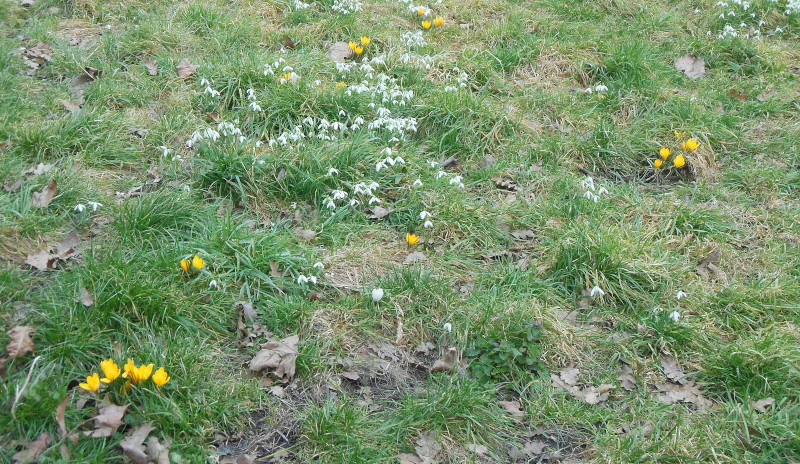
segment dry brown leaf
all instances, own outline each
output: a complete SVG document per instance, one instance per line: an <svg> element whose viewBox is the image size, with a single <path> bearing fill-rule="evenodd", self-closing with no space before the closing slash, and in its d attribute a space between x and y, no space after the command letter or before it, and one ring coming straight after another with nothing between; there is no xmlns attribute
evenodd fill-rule
<svg viewBox="0 0 800 464"><path fill-rule="evenodd" d="M408 453L403 453L398 456L399 464L420 464L424 461L420 458L414 454Z"/></svg>
<svg viewBox="0 0 800 464"><path fill-rule="evenodd" d="M81 109L81 105L78 103L73 102L69 100L62 99L58 101L65 109L71 113L77 112Z"/></svg>
<svg viewBox="0 0 800 464"><path fill-rule="evenodd" d="M469 444L464 445L464 448L478 455L483 455L488 453L488 449L486 446L478 444L471 443Z"/></svg>
<svg viewBox="0 0 800 464"><path fill-rule="evenodd" d="M58 257L54 257L48 250L42 250L34 254L28 255L25 260L25 263L38 270L43 270L54 267L54 264Z"/></svg>
<svg viewBox="0 0 800 464"><path fill-rule="evenodd" d="M81 290L81 302L84 306L89 307L93 305L95 301L94 302L94 298L91 294L86 288L82 287Z"/></svg>
<svg viewBox="0 0 800 464"><path fill-rule="evenodd" d="M548 443L540 440L531 440L526 442L523 446L522 452L529 457L537 456L543 454L546 447L547 449Z"/></svg>
<svg viewBox="0 0 800 464"><path fill-rule="evenodd" d="M436 442L435 433L433 432L421 432L416 442L415 450L417 455L420 457L422 464L438 464L440 461L437 457L442 450L442 446Z"/></svg>
<svg viewBox="0 0 800 464"><path fill-rule="evenodd" d="M21 179L16 181L4 184L3 189L7 192L12 192L17 190L21 187L22 183Z"/></svg>
<svg viewBox="0 0 800 464"><path fill-rule="evenodd" d="M159 442L158 438L154 437L149 437L147 445L146 452L149 459L153 464L170 464L169 453L169 447L171 444L171 440L166 440L163 444Z"/></svg>
<svg viewBox="0 0 800 464"><path fill-rule="evenodd" d="M524 229L520 230L516 230L509 232L513 237L518 240L529 240L534 238L535 234L532 230L528 229Z"/></svg>
<svg viewBox="0 0 800 464"><path fill-rule="evenodd" d="M158 74L158 63L154 60L150 58L146 58L145 60L144 58L144 65L147 71L150 76L157 76Z"/></svg>
<svg viewBox="0 0 800 464"><path fill-rule="evenodd" d="M97 79L100 75L101 71L95 68L87 66L80 75L76 76L70 83L70 88L74 90L79 90L85 85Z"/></svg>
<svg viewBox="0 0 800 464"><path fill-rule="evenodd" d="M54 166L53 164L49 164L39 163L37 165L22 172L23 176L37 176L49 172Z"/></svg>
<svg viewBox="0 0 800 464"><path fill-rule="evenodd" d="M585 388L581 391L581 395L580 399L589 404L594 405L604 401L608 398L610 390L614 390L615 386L608 384L602 384L597 387L592 386Z"/></svg>
<svg viewBox="0 0 800 464"><path fill-rule="evenodd" d="M730 98L736 99L742 102L747 102L748 98L746 93L745 92L741 92L737 90L732 88L733 89L730 89L727 95Z"/></svg>
<svg viewBox="0 0 800 464"><path fill-rule="evenodd" d="M775 400L772 396L764 399L752 402L750 404L755 410L761 413L766 413L768 407L774 404Z"/></svg>
<svg viewBox="0 0 800 464"><path fill-rule="evenodd" d="M350 371L345 371L341 373L342 377L352 381L357 381L360 379L360 375L356 372Z"/></svg>
<svg viewBox="0 0 800 464"><path fill-rule="evenodd" d="M148 464L151 462L146 452L146 447L143 443L149 434L153 429L153 424L149 422L142 424L131 430L125 438L119 442L123 451L123 455L136 464Z"/></svg>
<svg viewBox="0 0 800 464"><path fill-rule="evenodd" d="M702 58L698 58L691 54L689 54L675 59L674 63L675 67L686 75L691 78L701 78L705 76L705 60Z"/></svg>
<svg viewBox="0 0 800 464"><path fill-rule="evenodd" d="M705 398L702 392L696 384L690 382L684 385L679 385L670 383L666 384L656 384L656 388L662 392L663 394L657 396L657 399L667 404L688 403L694 404L700 410L712 407L713 402Z"/></svg>
<svg viewBox="0 0 800 464"><path fill-rule="evenodd" d="M35 441L25 443L26 449L16 453L11 458L15 460L15 464L29 463L38 459L40 455L47 447L51 441L51 435L47 432L42 432Z"/></svg>
<svg viewBox="0 0 800 464"><path fill-rule="evenodd" d="M7 334L10 338L7 348L8 358L13 359L34 351L34 346L31 334L37 330L30 326L17 326L7 331Z"/></svg>
<svg viewBox="0 0 800 464"><path fill-rule="evenodd" d="M385 208L380 206L376 206L372 208L373 214L369 216L369 219L375 220L382 219L389 215L394 210L391 208Z"/></svg>
<svg viewBox="0 0 800 464"><path fill-rule="evenodd" d="M63 438L67 437L68 432L66 427L65 420L65 411L70 399L69 395L67 395L58 406L56 410L56 419L61 437Z"/></svg>
<svg viewBox="0 0 800 464"><path fill-rule="evenodd" d="M405 257L404 262L406 264L410 264L419 262L426 261L427 259L423 253L418 251L414 251Z"/></svg>
<svg viewBox="0 0 800 464"><path fill-rule="evenodd" d="M329 52L329 56L335 61L339 62L343 62L352 57L354 54L353 50L349 49L349 43L340 41L333 44Z"/></svg>
<svg viewBox="0 0 800 464"><path fill-rule="evenodd" d="M527 414L521 410L521 405L519 401L514 400L512 401L500 401L496 404L508 412L513 416L518 417L523 417Z"/></svg>
<svg viewBox="0 0 800 464"><path fill-rule="evenodd" d="M178 77L182 79L186 79L195 73L199 67L199 65L194 65L189 62L188 58L183 58L179 63L176 68Z"/></svg>
<svg viewBox="0 0 800 464"><path fill-rule="evenodd" d="M442 359L436 360L434 364L430 370L432 373L436 372L451 371L456 365L456 360L459 353L458 349L454 347L450 347L444 355Z"/></svg>
<svg viewBox="0 0 800 464"><path fill-rule="evenodd" d="M254 371L260 371L268 368L276 370L272 373L279 378L285 377L290 378L294 376L296 368L296 360L299 355L297 348L299 341L299 335L294 335L279 341L271 341L263 345L262 348L249 363L249 368Z"/></svg>
<svg viewBox="0 0 800 464"><path fill-rule="evenodd" d="M560 379L566 384L570 386L574 386L577 385L577 380L579 373L580 375L580 370L576 368L568 368L566 369L562 369L559 374Z"/></svg>
<svg viewBox="0 0 800 464"><path fill-rule="evenodd" d="M634 373L629 366L623 363L620 367L620 373L617 379L620 380L622 388L628 391L634 391L636 388L636 381L632 374Z"/></svg>
<svg viewBox="0 0 800 464"><path fill-rule="evenodd" d="M661 364L664 370L664 372L668 380L676 383L685 384L690 380L686 378L686 374L680 367L676 359L672 356L664 355L661 359Z"/></svg>
<svg viewBox="0 0 800 464"><path fill-rule="evenodd" d="M111 436L118 427L123 424L123 418L129 405L120 406L112 404L108 404L100 407L99 414L93 418L95 425L95 429L91 431L85 431L84 434L94 438L107 437Z"/></svg>
<svg viewBox="0 0 800 464"><path fill-rule="evenodd" d="M295 49L298 45L299 43L294 42L288 35L284 35L283 41L282 43L284 48L289 49Z"/></svg>
<svg viewBox="0 0 800 464"><path fill-rule="evenodd" d="M295 235L301 239L308 242L313 241L316 237L316 232L308 229L303 229L297 226L294 230Z"/></svg>
<svg viewBox="0 0 800 464"><path fill-rule="evenodd" d="M497 187L507 190L512 191L520 191L521 189L517 183L512 180L505 179L501 177L496 177L492 179Z"/></svg>
<svg viewBox="0 0 800 464"><path fill-rule="evenodd" d="M23 57L27 65L34 70L47 62L52 61L52 58L50 54L52 50L48 44L44 43L38 43L35 47L24 50Z"/></svg>
<svg viewBox="0 0 800 464"><path fill-rule="evenodd" d="M34 192L32 195L32 206L37 207L43 208L49 206L52 200L56 196L57 190L57 181L54 179L39 192Z"/></svg>

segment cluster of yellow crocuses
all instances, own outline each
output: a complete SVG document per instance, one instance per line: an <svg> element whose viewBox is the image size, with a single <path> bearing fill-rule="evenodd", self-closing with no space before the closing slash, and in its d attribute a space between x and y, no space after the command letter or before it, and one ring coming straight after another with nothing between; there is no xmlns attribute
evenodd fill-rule
<svg viewBox="0 0 800 464"><path fill-rule="evenodd" d="M432 26L439 27L443 26L446 20L441 16L436 16L432 21L426 20L421 21L422 27L426 30L430 29ZM419 16L423 16L426 12L424 8L420 8L417 12Z"/></svg>
<svg viewBox="0 0 800 464"><path fill-rule="evenodd" d="M105 377L101 378L98 373L94 373L86 378L86 382L79 384L80 388L94 392L98 392L103 384L110 384L119 378L125 379L124 389L127 390L132 386L137 386L150 378L157 387L161 387L170 381L170 377L164 368L160 367L153 373L154 364L136 366L132 359L128 359L122 370L119 367L112 358L100 362L100 367Z"/></svg>
<svg viewBox="0 0 800 464"><path fill-rule="evenodd" d="M361 36L359 41L349 41L348 44L349 48L354 52L356 56L362 55L365 50L365 47L369 45L372 39L366 36Z"/></svg>
<svg viewBox="0 0 800 464"><path fill-rule="evenodd" d="M199 270L203 268L205 263L203 259L196 254L191 260L187 259L181 259L180 266L185 272L189 272L191 268Z"/></svg>
<svg viewBox="0 0 800 464"><path fill-rule="evenodd" d="M693 152L699 148L700 144L696 139L690 137L686 138L686 132L673 131L676 139L681 142L680 149L681 151L672 158L672 162L675 168L682 168L686 163L685 153ZM655 168L660 168L673 154L673 150L667 147L662 147L659 151L660 159L656 159L652 162Z"/></svg>

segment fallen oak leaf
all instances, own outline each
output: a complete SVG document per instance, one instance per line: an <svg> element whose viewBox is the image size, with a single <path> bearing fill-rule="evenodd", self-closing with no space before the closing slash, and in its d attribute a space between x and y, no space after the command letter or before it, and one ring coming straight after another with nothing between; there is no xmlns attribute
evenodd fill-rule
<svg viewBox="0 0 800 464"><path fill-rule="evenodd" d="M94 299L90 292L84 287L81 287L81 302L85 307L89 307L93 305L94 303Z"/></svg>
<svg viewBox="0 0 800 464"><path fill-rule="evenodd" d="M33 176L37 176L49 172L54 166L53 164L49 164L39 163L39 164L22 172L22 175L27 177L28 175Z"/></svg>
<svg viewBox="0 0 800 464"><path fill-rule="evenodd" d="M329 52L329 57L335 61L340 62L344 62L348 59L352 57L354 54L353 50L349 48L349 43L340 41L333 44Z"/></svg>
<svg viewBox="0 0 800 464"><path fill-rule="evenodd" d="M385 208L380 206L376 206L372 208L373 214L369 216L369 219L376 220L382 219L384 218L393 212L393 208Z"/></svg>
<svg viewBox="0 0 800 464"><path fill-rule="evenodd" d="M34 350L34 345L31 336L36 330L34 327L28 326L17 326L6 332L10 339L6 349L10 360L24 355Z"/></svg>
<svg viewBox="0 0 800 464"><path fill-rule="evenodd" d="M426 261L427 259L423 253L418 251L414 251L407 255L404 260L404 264L410 264L419 262Z"/></svg>
<svg viewBox="0 0 800 464"><path fill-rule="evenodd" d="M151 462L146 452L146 447L143 443L153 428L152 422L148 422L140 425L132 430L119 444L123 451L123 455L136 464L148 464Z"/></svg>
<svg viewBox="0 0 800 464"><path fill-rule="evenodd" d="M272 373L280 378L285 377L290 378L294 376L296 368L296 360L299 355L297 348L299 341L299 335L293 335L279 341L271 341L262 345L263 349L256 354L249 364L249 369L257 372L269 368L276 370Z"/></svg>
<svg viewBox="0 0 800 464"><path fill-rule="evenodd" d="M144 58L144 65L147 71L150 76L157 76L158 74L158 63L154 60L150 58L146 58L145 60Z"/></svg>
<svg viewBox="0 0 800 464"><path fill-rule="evenodd" d="M686 384L690 382L690 380L686 378L686 374L680 367L676 359L671 356L666 355L661 357L661 364L667 379L673 382L681 384Z"/></svg>
<svg viewBox="0 0 800 464"><path fill-rule="evenodd" d="M608 384L602 384L597 387L591 386L582 390L580 399L589 404L595 405L606 400L609 396L609 392L615 388L615 386Z"/></svg>
<svg viewBox="0 0 800 464"><path fill-rule="evenodd" d="M36 461L41 454L51 442L51 435L47 432L42 432L35 441L26 443L26 449L18 452L12 456L16 463L26 463Z"/></svg>
<svg viewBox="0 0 800 464"><path fill-rule="evenodd" d="M169 455L169 448L172 443L168 438L163 444L159 442L158 438L154 437L149 437L147 444L146 453L151 462L155 464L170 464Z"/></svg>
<svg viewBox="0 0 800 464"><path fill-rule="evenodd" d="M120 406L112 404L108 404L100 407L99 414L93 418L95 425L95 429L91 431L84 431L84 435L95 438L106 437L111 436L118 427L123 424L123 418L129 405Z"/></svg>
<svg viewBox="0 0 800 464"><path fill-rule="evenodd" d="M623 363L620 367L620 373L617 378L621 383L622 388L628 391L634 391L636 388L636 379L632 376L633 372L629 366Z"/></svg>
<svg viewBox="0 0 800 464"><path fill-rule="evenodd" d="M702 58L698 58L691 54L689 54L675 59L674 64L677 69L681 71L687 76L691 78L700 78L704 77L706 72L705 67L705 60Z"/></svg>
<svg viewBox="0 0 800 464"><path fill-rule="evenodd" d="M764 399L752 402L750 404L755 410L761 413L766 413L768 407L775 403L775 398L769 397Z"/></svg>
<svg viewBox="0 0 800 464"><path fill-rule="evenodd" d="M73 113L78 111L81 109L81 105L78 103L73 102L69 100L62 99L58 101L68 112Z"/></svg>
<svg viewBox="0 0 800 464"><path fill-rule="evenodd" d="M179 63L176 68L178 77L182 79L186 79L195 73L199 67L199 65L194 65L189 62L188 58L183 58Z"/></svg>
<svg viewBox="0 0 800 464"><path fill-rule="evenodd" d="M292 40L289 36L290 35L284 35L283 41L282 43L284 48L289 49L295 49L298 45L299 43Z"/></svg>
<svg viewBox="0 0 800 464"><path fill-rule="evenodd" d="M456 363L456 359L458 355L458 349L454 347L450 347L444 355L442 359L439 359L434 362L434 364L430 370L431 373L437 372L450 371L455 367Z"/></svg>
<svg viewBox="0 0 800 464"><path fill-rule="evenodd" d="M570 386L575 386L577 383L577 378L580 373L580 370L576 368L569 368L565 369L562 369L559 374L560 379L566 384Z"/></svg>
<svg viewBox="0 0 800 464"><path fill-rule="evenodd" d="M4 187L3 187L6 192L12 192L17 190L21 187L22 183L22 181L21 180L17 180L17 181L4 184Z"/></svg>
<svg viewBox="0 0 800 464"><path fill-rule="evenodd" d="M37 207L43 208L49 206L53 199L56 195L57 191L57 181L54 179L39 192L32 193L32 206Z"/></svg>
<svg viewBox="0 0 800 464"><path fill-rule="evenodd" d="M496 404L508 412L515 417L523 417L527 414L521 410L521 402L514 400L512 401L500 401Z"/></svg>

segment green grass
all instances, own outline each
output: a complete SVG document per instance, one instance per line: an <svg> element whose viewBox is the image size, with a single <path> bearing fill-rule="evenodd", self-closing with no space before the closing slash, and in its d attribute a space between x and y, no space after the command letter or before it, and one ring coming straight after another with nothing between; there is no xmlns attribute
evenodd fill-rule
<svg viewBox="0 0 800 464"><path fill-rule="evenodd" d="M416 453L420 435L435 436L446 462L510 462L507 445L523 446L537 429L566 456L589 462L651 462L776 463L800 461L800 334L800 224L800 131L797 63L800 13L786 14L786 1L755 0L747 10L710 1L657 2L640 0L560 1L445 0L428 6L446 25L423 32L418 15L401 2L374 0L352 15L333 11L334 2L235 1L122 2L39 0L31 6L0 0L0 180L10 188L0 190L0 316L5 332L20 324L34 327L34 352L6 361L0 384L0 461L5 462L43 431L53 435L41 462L121 462L119 443L134 426L153 421L155 437L172 440L171 462L202 462L247 452L265 460L285 448L291 462L396 462L399 453ZM89 429L95 406L77 386L107 358L164 366L172 380L159 390L150 383L111 398L130 405L124 424L109 438L66 440L60 435L55 410L65 397L67 430ZM297 375L276 398L265 373L252 374L246 367L267 336L242 347L236 302L252 302L258 323L276 339L299 335ZM715 406L707 410L659 401L656 385L668 383L660 360L672 355ZM580 368L579 387L615 385L608 398L595 406L556 390L548 376L568 367ZM76 254L47 271L24 264L27 255L53 248L74 230L82 238ZM333 42L373 38L357 64L339 70L327 55ZM680 170L668 159L658 171L653 164L662 145L681 152L674 130L701 142ZM674 59L688 53L705 59L706 77L693 80L674 68ZM451 346L466 352L450 373L427 371ZM19 51L47 42L51 59L32 70ZM517 354L530 324L543 329L529 364ZM47 208L35 207L31 197L55 179L58 193ZM638 388L624 391L618 378L620 362L631 366ZM175 67L184 58L199 66L195 75L181 80ZM101 73L77 90L71 83L89 65ZM526 415L515 419L497 403L517 399ZM719 250L716 272L697 272L698 263ZM201 255L204 268L182 271L180 261ZM478 362L465 354L473 345L494 353ZM424 252L425 262L403 264L410 250ZM767 397L776 401L762 413L750 405ZM408 231L423 236L413 250L403 239ZM375 220L374 201L393 212ZM301 76L295 84L278 81L285 71ZM409 44L409 32L421 32L426 44ZM486 445L486 455L477 457L466 445ZM78 111L67 112L61 100L83 103ZM29 173L39 163L54 165L47 173ZM95 299L89 307L80 302L83 288ZM145 59L157 62L158 75L149 75ZM370 296L377 286L386 292L378 304ZM286 34L298 45L281 51ZM498 376L474 376L477 367ZM605 294L587 295L597 285Z"/></svg>

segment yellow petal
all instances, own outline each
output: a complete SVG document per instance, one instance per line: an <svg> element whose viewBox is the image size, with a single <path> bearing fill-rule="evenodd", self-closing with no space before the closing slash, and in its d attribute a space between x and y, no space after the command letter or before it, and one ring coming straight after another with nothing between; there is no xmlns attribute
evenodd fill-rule
<svg viewBox="0 0 800 464"><path fill-rule="evenodd" d="M188 272L190 267L190 261L187 259L182 259L180 263L181 268L186 272Z"/></svg>
<svg viewBox="0 0 800 464"><path fill-rule="evenodd" d="M202 269L204 266L204 262L202 258L201 258L197 255L195 255L192 260L192 266L197 269ZM286 79L288 80L291 78L287 77Z"/></svg>

